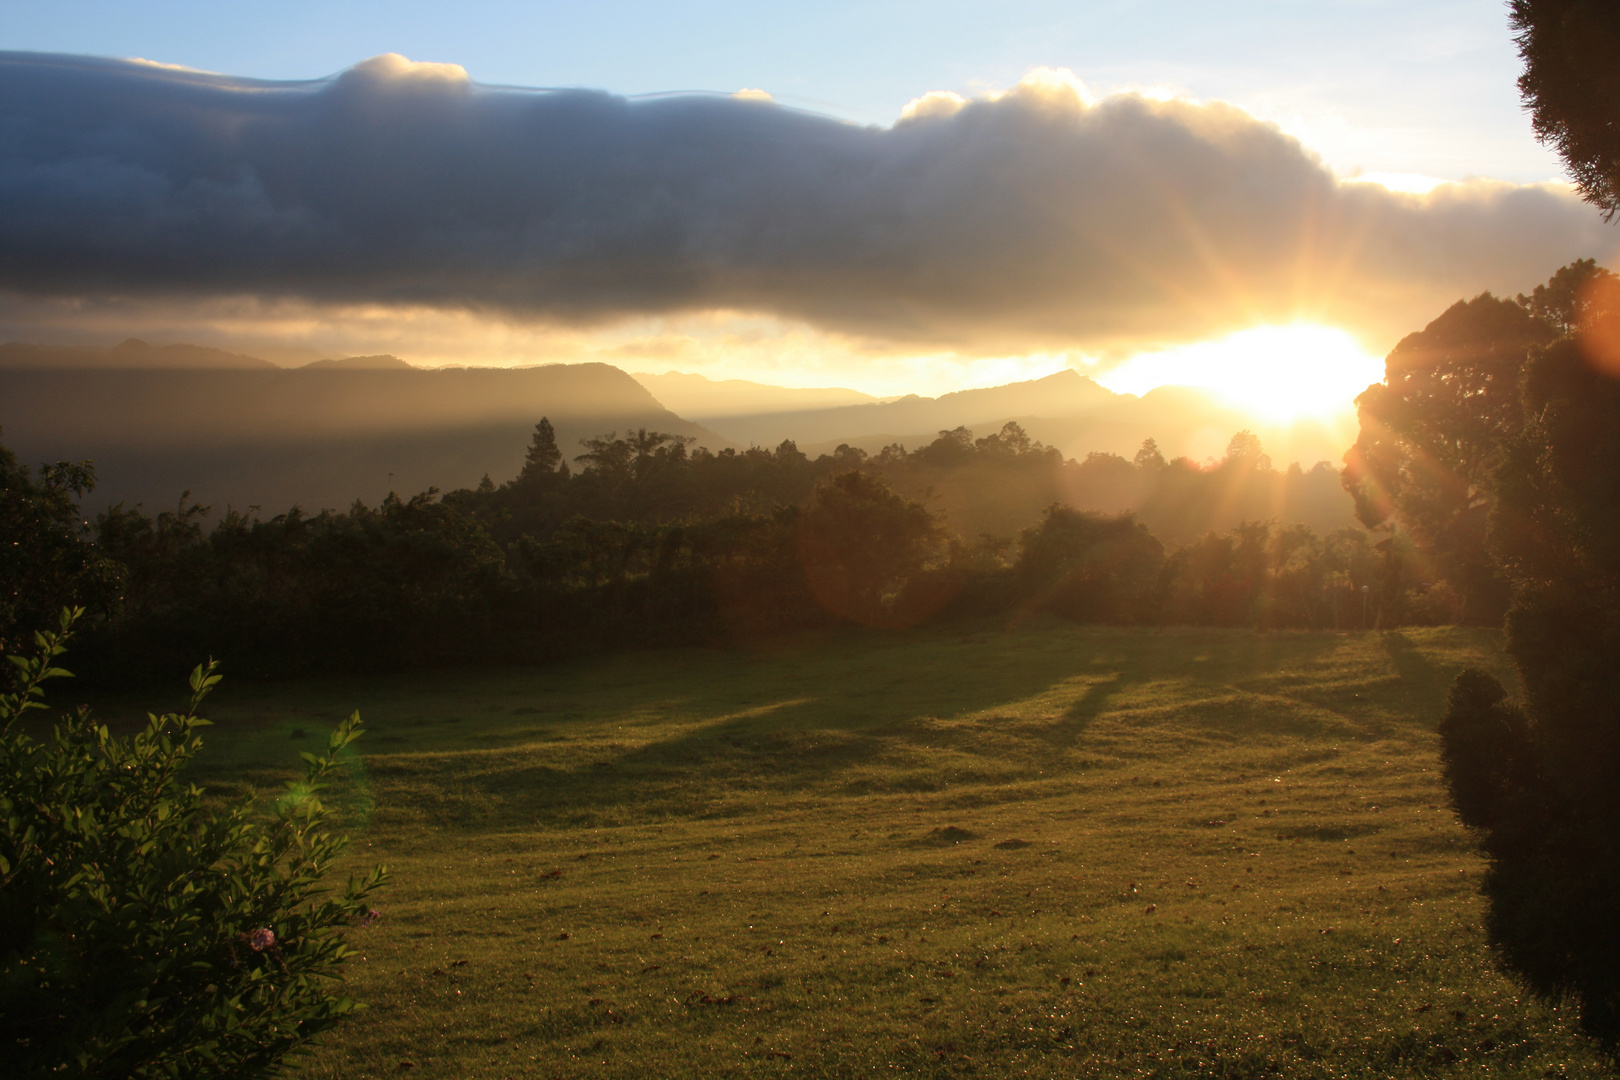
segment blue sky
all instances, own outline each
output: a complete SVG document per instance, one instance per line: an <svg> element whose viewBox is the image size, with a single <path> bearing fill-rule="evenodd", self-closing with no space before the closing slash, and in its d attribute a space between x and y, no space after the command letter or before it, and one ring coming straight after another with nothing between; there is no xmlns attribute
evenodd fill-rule
<svg viewBox="0 0 1620 1080"><path fill-rule="evenodd" d="M532 86L581 86L627 94L760 88L788 104L864 123L890 125L908 101L930 90L949 90L968 96L1011 86L1036 66L1067 67L1096 91L1135 86L1170 86L1200 98L1227 99L1299 136L1338 171L1415 172L1450 179L1485 176L1518 182L1547 180L1558 173L1556 158L1535 143L1513 85L1519 67L1499 0L1243 0L1209 3L1097 0L1086 2L969 3L949 0L778 5L730 2L649 3L632 0L562 3L470 2L200 2L196 0L3 0L0 48L142 58L260 79L306 79L327 76L380 52L461 64L480 82Z"/></svg>

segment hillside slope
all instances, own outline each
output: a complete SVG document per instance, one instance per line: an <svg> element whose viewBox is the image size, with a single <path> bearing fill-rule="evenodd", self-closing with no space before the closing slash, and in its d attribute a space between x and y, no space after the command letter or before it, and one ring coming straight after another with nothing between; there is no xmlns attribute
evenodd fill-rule
<svg viewBox="0 0 1620 1080"><path fill-rule="evenodd" d="M861 439L888 433L933 432L1000 417L1077 415L1108 408L1120 398L1071 369L1041 379L990 388L966 390L931 398L911 395L892 401L713 418L710 422L716 431L737 442L773 446L784 438L796 440L801 447Z"/></svg>
<svg viewBox="0 0 1620 1080"><path fill-rule="evenodd" d="M841 387L789 388L739 379L713 380L701 375L671 371L661 374L636 372L631 375L672 411L702 423L724 417L740 417L821 410L877 402L876 398L858 391Z"/></svg>
<svg viewBox="0 0 1620 1080"><path fill-rule="evenodd" d="M307 509L345 507L357 498L373 504L392 490L407 496L433 485L445 490L474 485L487 473L497 484L517 474L536 421L548 415L566 456L578 453L578 440L611 431L645 427L690 436L714 450L730 444L725 439L666 410L630 376L607 364L580 364L517 369L373 370L184 370L0 369L0 438L27 463L88 458L95 460L101 484L85 505L92 510L119 501L142 503L150 510L171 506L185 488L201 503L278 512L296 503Z"/></svg>

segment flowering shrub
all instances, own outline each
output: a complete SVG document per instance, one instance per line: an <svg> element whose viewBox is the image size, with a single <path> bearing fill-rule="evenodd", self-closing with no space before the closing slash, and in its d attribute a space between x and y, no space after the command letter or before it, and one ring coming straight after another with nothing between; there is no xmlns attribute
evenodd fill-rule
<svg viewBox="0 0 1620 1080"><path fill-rule="evenodd" d="M347 841L329 832L330 812L319 798L343 751L362 733L358 713L337 726L321 754L304 753L308 768L267 817L246 802L222 809L205 805L202 789L182 778L183 769L200 748L198 707L219 678L212 663L192 671L190 708L183 714L150 715L142 732L117 737L82 709L56 723L42 742L28 736L21 719L42 706L42 683L68 673L53 665L64 650L77 612L64 612L59 630L36 635L37 656L9 658L17 670L17 692L0 696L0 1042L9 1076L156 1078L248 1077L267 1074L292 1050L359 1007L337 991L341 966L348 952L341 928L377 917L366 901L386 876L380 866L334 895L321 882Z"/></svg>

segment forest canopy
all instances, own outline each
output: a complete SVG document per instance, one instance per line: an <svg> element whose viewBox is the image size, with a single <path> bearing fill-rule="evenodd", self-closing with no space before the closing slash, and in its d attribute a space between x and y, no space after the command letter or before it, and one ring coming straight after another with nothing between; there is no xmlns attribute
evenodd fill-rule
<svg viewBox="0 0 1620 1080"><path fill-rule="evenodd" d="M936 619L1050 610L1080 621L1334 627L1371 617L1444 619L1446 611L1410 602L1410 572L1352 527L1331 465L1276 470L1253 435L1240 432L1220 462L1166 461L1150 440L1132 460L1096 453L1077 463L1030 439L1015 422L985 436L954 428L914 451L894 444L875 456L845 445L812 461L793 445L710 452L684 436L643 429L588 438L569 456L544 417L534 427L520 472L508 481L313 514L294 508L272 516L231 511L210 522L209 509L186 500L155 514L120 504L81 522L62 476L93 483L91 466L52 466L38 478L21 465L9 465L5 497L40 506L54 538L9 587L8 633L20 632L25 615L51 603L81 603L92 609L82 639L93 671L134 672L216 655L240 671L260 674L481 661L534 661L585 650L713 641L844 621L894 629ZM1301 518L1329 525L1322 536Z"/></svg>

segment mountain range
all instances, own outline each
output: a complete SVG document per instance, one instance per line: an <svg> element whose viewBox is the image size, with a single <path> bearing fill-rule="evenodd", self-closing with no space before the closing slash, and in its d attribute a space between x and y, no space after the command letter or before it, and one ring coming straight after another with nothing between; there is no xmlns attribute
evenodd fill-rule
<svg viewBox="0 0 1620 1080"><path fill-rule="evenodd" d="M304 368L0 368L0 439L26 463L92 459L100 480L85 509L95 510L115 502L142 503L149 511L173 506L183 489L203 504L280 511L296 504L306 509L344 508L358 498L374 505L391 490L407 496L432 486L445 490L476 485L485 474L500 483L519 472L536 423L543 415L552 419L560 446L571 456L580 440L608 432L647 428L684 435L718 450L731 442L667 410L635 380L613 366L596 363L519 368L308 367Z"/></svg>
<svg viewBox="0 0 1620 1080"><path fill-rule="evenodd" d="M1116 394L1072 370L1025 382L927 397L913 395L885 401L845 388L795 389L674 372L632 375L602 362L515 368L417 368L392 355L336 358L287 369L251 356L186 343L156 346L132 338L111 348L0 344L0 439L28 462L93 459L101 480L87 510L121 501L156 508L171 505L184 488L198 501L220 507L344 507L358 498L373 504L390 490L403 494L476 485L485 474L498 484L516 475L537 419L549 416L565 454L572 457L581 439L644 427L686 436L711 450L794 441L813 457L847 443L874 454L893 442L915 449L951 429L966 427L983 437L1016 420L1031 437L1081 460L1093 450L1132 456L1145 438L1155 438L1166 456L1219 457L1233 432L1255 429L1279 464L1338 460L1349 440L1343 432L1313 422L1268 428L1196 391L1166 386L1140 397Z"/></svg>
<svg viewBox="0 0 1620 1080"><path fill-rule="evenodd" d="M1244 428L1257 432L1282 465L1298 459L1306 468L1323 459L1337 464L1350 440L1323 422L1307 420L1267 425L1195 389L1164 386L1141 396L1117 394L1073 370L1065 370L1040 379L950 393L933 398L910 395L898 399L822 405L809 395L836 391L781 391L775 407L742 413L722 407L735 400L721 382L708 398L700 376L681 375L682 407L671 408L738 444L772 446L788 438L813 457L846 443L873 454L894 443L913 449L935 440L940 432L965 426L981 437L997 431L1008 421L1018 422L1032 438L1059 449L1065 456L1082 459L1094 450L1132 457L1146 439L1154 438L1167 457L1189 456L1198 461L1221 454L1231 435ZM653 389L644 375L636 378Z"/></svg>
<svg viewBox="0 0 1620 1080"><path fill-rule="evenodd" d="M738 379L712 380L704 376L670 371L663 374L633 373L633 377L669 409L696 422L712 427L723 419L833 408L879 402L878 398L848 388L789 388Z"/></svg>
<svg viewBox="0 0 1620 1080"><path fill-rule="evenodd" d="M136 338L130 338L113 347L59 346L18 343L0 344L0 368L42 369L231 370L278 370L278 365L258 358L209 347L181 343L155 346Z"/></svg>

